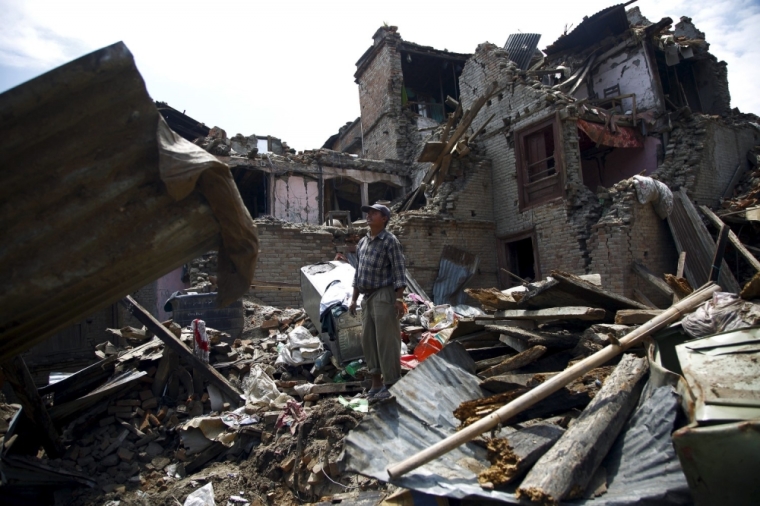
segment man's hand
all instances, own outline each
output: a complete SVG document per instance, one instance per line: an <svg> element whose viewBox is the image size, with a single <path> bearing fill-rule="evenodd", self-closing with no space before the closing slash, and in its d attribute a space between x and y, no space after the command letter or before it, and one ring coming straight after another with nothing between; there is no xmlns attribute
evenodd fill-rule
<svg viewBox="0 0 760 506"><path fill-rule="evenodd" d="M356 316L356 307L357 305L356 300L352 299L348 307L349 314L350 313L352 316Z"/></svg>
<svg viewBox="0 0 760 506"><path fill-rule="evenodd" d="M402 301L396 300L394 305L396 310L397 318L401 319L406 313L407 309L406 305Z"/></svg>

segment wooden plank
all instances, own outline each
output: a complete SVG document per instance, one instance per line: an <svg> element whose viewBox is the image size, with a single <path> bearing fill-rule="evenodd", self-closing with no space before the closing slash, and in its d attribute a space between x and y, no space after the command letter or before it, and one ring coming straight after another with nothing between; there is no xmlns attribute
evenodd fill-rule
<svg viewBox="0 0 760 506"><path fill-rule="evenodd" d="M658 316L664 312L664 310L656 309L651 310L621 310L616 313L615 320L615 324L624 325L637 325L645 323Z"/></svg>
<svg viewBox="0 0 760 506"><path fill-rule="evenodd" d="M163 356L159 362L158 367L154 376L154 381L152 385L152 392L155 397L161 397L166 386L170 374L177 368L179 361L177 354L168 349L164 351Z"/></svg>
<svg viewBox="0 0 760 506"><path fill-rule="evenodd" d="M684 276L684 272L686 257L687 254L686 251L682 251L679 255L679 260L678 260L676 276L678 278L683 278Z"/></svg>
<svg viewBox="0 0 760 506"><path fill-rule="evenodd" d="M5 379L11 386L26 414L34 423L37 427L41 443L50 458L56 458L62 456L66 449L60 440L59 435L37 389L22 356L18 355L1 363Z"/></svg>
<svg viewBox="0 0 760 506"><path fill-rule="evenodd" d="M205 379L219 388L224 394L228 396L231 402L239 405L242 398L241 392L227 381L224 377L208 364L203 362L190 351L180 340L134 300L130 295L120 301L129 309L133 316L150 330L181 358L191 365L203 375Z"/></svg>
<svg viewBox="0 0 760 506"><path fill-rule="evenodd" d="M732 244L745 259L756 271L760 272L760 262L743 244L738 237L733 231L729 231L728 237ZM719 217L706 206L702 205L700 209L707 218L718 228L722 227L724 223ZM682 278L682 274L677 276Z"/></svg>
<svg viewBox="0 0 760 506"><path fill-rule="evenodd" d="M621 309L647 309L644 305L635 301L608 291L597 285L572 274L561 271L555 270L550 273L551 279L531 285L527 293L522 294L518 305L532 309L566 306L577 306L582 305L614 311Z"/></svg>
<svg viewBox="0 0 760 506"><path fill-rule="evenodd" d="M494 376L518 369L534 362L546 353L547 348L543 346L535 346L523 352L522 352L503 361L500 364L490 368L478 374L481 378L486 378Z"/></svg>
<svg viewBox="0 0 760 506"><path fill-rule="evenodd" d="M550 320L563 320L574 319L588 321L604 320L608 315L605 309L580 306L569 306L565 307L557 307L542 309L530 310L516 309L499 311L493 318L486 319L486 316L477 316L476 323L484 325L488 325L493 321L504 320L508 319L545 321Z"/></svg>
<svg viewBox="0 0 760 506"><path fill-rule="evenodd" d="M486 329L496 332L523 340L529 346L544 346L548 348L561 349L569 349L573 348L578 344L579 336L570 334L554 335L549 335L531 331L516 327L493 325L495 326L487 326ZM503 342L507 342L499 338Z"/></svg>
<svg viewBox="0 0 760 506"><path fill-rule="evenodd" d="M489 457L492 466L479 474L478 479L481 484L490 483L495 486L506 485L522 475L562 437L566 430L556 425L543 423L531 426L510 434L503 438L495 438L488 442Z"/></svg>
<svg viewBox="0 0 760 506"><path fill-rule="evenodd" d="M422 163L427 162L434 162L438 157L440 153L445 146L445 140L443 141L428 141L425 145L417 161ZM449 118L449 123L451 120L451 115ZM447 122L447 126L449 125Z"/></svg>
<svg viewBox="0 0 760 506"><path fill-rule="evenodd" d="M706 282L709 276L712 257L715 250L715 242L703 222L696 208L683 189L673 192L674 200L673 210L667 220L679 253L683 251L688 252L685 263L685 276L693 287L700 286ZM724 264L721 269L719 284L724 291L737 293L741 290L729 268Z"/></svg>
<svg viewBox="0 0 760 506"><path fill-rule="evenodd" d="M667 283L644 266L638 262L634 262L632 266L633 272L655 289L659 291L668 297L673 297L674 293L673 291Z"/></svg>
<svg viewBox="0 0 760 506"><path fill-rule="evenodd" d="M475 371L480 372L484 370L489 369L502 363L505 361L505 357L503 356L499 356L475 362Z"/></svg>
<svg viewBox="0 0 760 506"><path fill-rule="evenodd" d="M519 499L527 499L544 504L555 504L564 499L576 499L582 496L595 471L608 452L638 400L648 368L647 358L637 358L631 355L626 355L605 382L601 390L555 445L539 459L518 488L516 494Z"/></svg>
<svg viewBox="0 0 760 506"><path fill-rule="evenodd" d="M481 381L480 386L489 391L495 393L502 393L522 388L529 388L534 386L534 379L537 375L532 373L516 374L509 373L507 374L502 374L490 377Z"/></svg>

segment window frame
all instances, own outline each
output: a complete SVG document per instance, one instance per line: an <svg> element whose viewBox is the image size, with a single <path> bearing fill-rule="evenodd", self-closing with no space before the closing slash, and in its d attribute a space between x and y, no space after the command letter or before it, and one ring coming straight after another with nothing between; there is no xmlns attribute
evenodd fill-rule
<svg viewBox="0 0 760 506"><path fill-rule="evenodd" d="M565 198L565 167L561 119L557 111L554 115L518 130L515 134L515 150L516 170L518 185L518 198L519 208L521 212L544 204L559 198ZM552 133L554 137L554 162L555 174L528 184L529 177L527 172L529 164L527 151L524 147L525 138L547 127L552 125ZM531 199L527 191L527 184L536 185L540 184L556 187L548 194L538 198Z"/></svg>

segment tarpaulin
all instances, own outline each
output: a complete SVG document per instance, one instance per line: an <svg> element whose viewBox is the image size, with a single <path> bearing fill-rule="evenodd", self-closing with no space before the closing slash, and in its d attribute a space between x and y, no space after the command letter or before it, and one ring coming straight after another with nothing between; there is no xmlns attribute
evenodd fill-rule
<svg viewBox="0 0 760 506"><path fill-rule="evenodd" d="M629 148L643 148L643 142L642 138L633 128L617 125L615 133L610 132L604 125L590 122L579 119L577 123L579 128L588 135L589 138L597 144L614 147Z"/></svg>

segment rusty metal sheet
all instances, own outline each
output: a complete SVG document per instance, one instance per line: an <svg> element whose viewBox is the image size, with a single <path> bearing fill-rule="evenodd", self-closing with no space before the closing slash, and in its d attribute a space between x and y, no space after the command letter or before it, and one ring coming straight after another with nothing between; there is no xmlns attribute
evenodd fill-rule
<svg viewBox="0 0 760 506"><path fill-rule="evenodd" d="M544 50L548 57L557 53L575 48L579 46L587 47L608 37L623 33L629 26L624 4L618 4L604 9L586 18L569 33L561 36L552 44Z"/></svg>
<svg viewBox="0 0 760 506"><path fill-rule="evenodd" d="M163 120L148 94L132 55L123 43L117 43L73 61L0 95L0 237L0 260L4 274L0 279L0 360L4 360L36 344L61 329L96 312L199 255L220 247L230 217L247 215L228 168L186 141L165 144L173 134L166 126L163 137L159 137ZM199 178L191 160L204 155L207 165L215 165L214 175L200 177L198 185L212 184L233 198L215 201L191 185L191 177ZM165 182L163 168L167 159L174 164L174 176L187 192L183 195L170 194L174 185ZM241 239L255 239L255 227L227 228ZM228 270L237 267L246 248L227 248L232 258ZM255 254L248 270L255 265ZM247 290L249 283L237 287Z"/></svg>
<svg viewBox="0 0 760 506"><path fill-rule="evenodd" d="M727 332L681 344L675 347L681 369L695 400L695 418L697 422L733 421L760 418L760 327Z"/></svg>
<svg viewBox="0 0 760 506"><path fill-rule="evenodd" d="M606 146L625 148L643 148L643 141L639 133L634 128L623 126L616 126L617 132L610 132L606 125L586 121L579 118L577 122L578 126L594 143Z"/></svg>

